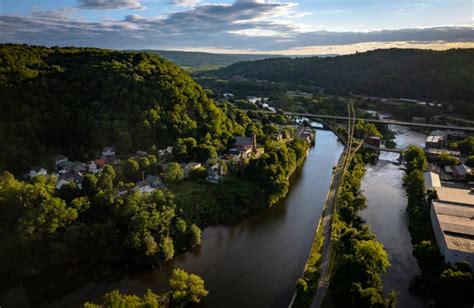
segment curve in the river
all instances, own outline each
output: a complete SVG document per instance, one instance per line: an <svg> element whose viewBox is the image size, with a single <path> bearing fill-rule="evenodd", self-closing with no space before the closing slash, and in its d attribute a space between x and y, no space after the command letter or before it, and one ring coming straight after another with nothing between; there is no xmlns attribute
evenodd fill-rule
<svg viewBox="0 0 474 308"><path fill-rule="evenodd" d="M286 198L270 209L262 211L238 224L231 226L211 226L204 230L201 246L192 251L180 254L162 268L125 278L116 283L88 283L75 292L68 294L47 306L75 306L87 300L94 300L112 289L118 289L122 292L140 294L148 288L159 291L166 287L172 269L178 267L203 277L210 294L202 302L202 307L286 307L291 299L296 281L302 272L312 241L317 222L322 212L322 207L330 182L332 170L344 147L331 131L318 130L315 147L311 149L304 165L293 177L290 191Z"/></svg>

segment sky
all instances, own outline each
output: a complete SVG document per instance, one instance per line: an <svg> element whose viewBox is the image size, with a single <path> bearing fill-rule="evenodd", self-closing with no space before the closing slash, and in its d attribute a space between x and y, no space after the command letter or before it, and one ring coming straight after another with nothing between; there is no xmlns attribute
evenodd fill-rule
<svg viewBox="0 0 474 308"><path fill-rule="evenodd" d="M474 48L474 0L280 0L276 1L270 0L0 0L0 43L24 43L51 46L77 46L119 49L157 49L202 51L226 53L257 53L294 55L317 54L346 54L379 48L426 48L440 50L451 48Z"/></svg>

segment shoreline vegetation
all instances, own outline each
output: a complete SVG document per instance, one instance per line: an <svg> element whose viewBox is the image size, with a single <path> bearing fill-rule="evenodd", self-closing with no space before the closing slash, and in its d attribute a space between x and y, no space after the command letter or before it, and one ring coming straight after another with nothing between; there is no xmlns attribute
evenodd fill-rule
<svg viewBox="0 0 474 308"><path fill-rule="evenodd" d="M346 171L343 176L343 181L338 191L337 205L333 220L334 227L332 237L335 253L332 257L331 264L331 274L328 292L323 302L323 306L348 307L396 307L396 292L390 291L388 298L384 297L383 287L380 275L385 273L390 264L387 252L366 223L358 216L358 211L367 207L366 198L360 192L361 181L365 174L365 164L371 162L373 154L372 150L364 149L357 152L352 158Z"/></svg>
<svg viewBox="0 0 474 308"><path fill-rule="evenodd" d="M171 260L176 254L200 244L201 228L211 224L236 222L252 213L272 206L288 193L289 177L305 160L310 144L296 135L289 120L281 113L263 115L238 110L229 103L213 102L184 70L155 55L86 48L48 48L23 45L2 44L0 50L5 68L0 74L0 93L6 100L0 107L0 137L7 148L0 156L0 271L7 278L0 286L2 291L25 285L33 305L54 299L54 290L67 291L95 277L94 270L78 275L80 264L125 263L125 267L153 267ZM107 164L97 173L84 173L80 187L75 181L58 188L56 175L38 175L28 181L19 177L36 164L43 164L46 170L57 170L53 156L62 153L74 161L94 161L99 154L98 149L113 145L120 158L137 151L149 153L146 157L122 159L120 163ZM226 154L233 147L237 136L255 136L262 151L236 161L226 160L226 176L218 183L208 183L204 177L206 170L201 168L184 180L181 166L191 162L204 164ZM166 188L158 188L149 193L133 190L145 173L161 178ZM163 159L159 149L172 147L174 152ZM120 279L115 273L104 271L103 278ZM46 272L54 266L58 272L48 276ZM73 264L74 270L69 270L68 264ZM41 278L49 279L46 286Z"/></svg>
<svg viewBox="0 0 474 308"><path fill-rule="evenodd" d="M332 254L331 265L333 273L330 278L329 289L323 302L323 306L348 307L395 307L396 301L396 292L391 292L388 298L383 298L383 288L380 277L390 265L387 254L383 246L356 213L367 206L365 197L360 193L360 184L365 173L364 165L372 160L373 154L371 150L359 150L351 160L348 168L343 176L343 180L337 192L336 201L338 205L334 213L332 239L336 252ZM320 274L320 265L323 243L323 232L320 219L308 260L305 266L303 275L296 284L297 292L293 307L306 307L310 306L317 288Z"/></svg>
<svg viewBox="0 0 474 308"><path fill-rule="evenodd" d="M335 207L332 220L331 239L334 251L331 255L330 266L331 274L329 284L329 288L323 301L323 306L349 307L366 306L394 307L396 303L396 293L392 291L387 299L383 298L383 287L380 277L390 265L388 255L367 224L358 216L357 212L367 207L366 198L360 193L360 185L365 172L365 164L372 163L377 159L375 151L368 149L359 149L352 156L348 167L342 176L342 180L336 193ZM296 283L296 297L292 303L294 307L306 307L310 306L318 286L320 275L320 265L323 249L323 234L322 221L320 218L313 242L302 276ZM374 136L383 137L375 125L363 121L357 121L355 125L355 135L363 140L365 136ZM342 127L338 127L337 134L342 136L347 134ZM349 298L346 294L351 294L350 299L345 301L338 298L344 294ZM330 184L334 181L334 171Z"/></svg>
<svg viewBox="0 0 474 308"><path fill-rule="evenodd" d="M425 198L425 190L423 174L427 166L427 158L422 148L410 145L403 154L407 163L406 172L402 183L408 197L407 210L409 222L408 226L413 246L413 254L421 271L421 275L414 278L410 286L410 291L421 297L426 301L435 301L436 306L445 307L471 307L474 300L474 276L468 262L461 262L454 264L445 263L436 242L431 223L430 212L431 199L436 198L435 193Z"/></svg>

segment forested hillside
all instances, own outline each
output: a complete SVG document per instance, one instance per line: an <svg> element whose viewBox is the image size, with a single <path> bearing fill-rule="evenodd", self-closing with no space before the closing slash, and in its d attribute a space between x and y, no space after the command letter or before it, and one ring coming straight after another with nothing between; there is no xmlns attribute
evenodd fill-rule
<svg viewBox="0 0 474 308"><path fill-rule="evenodd" d="M277 57L276 55L256 54L223 54L200 52L174 51L165 50L143 50L147 52L157 54L163 57L184 68L191 70L204 70L228 66L234 63L242 61L252 61L275 57Z"/></svg>
<svg viewBox="0 0 474 308"><path fill-rule="evenodd" d="M214 72L221 77L244 76L248 78L255 78L324 88L326 93L345 95L349 93L385 97L401 97L432 100L469 101L474 100L474 49L453 49L445 51L440 51L409 49L385 49L350 55L324 58L317 57L299 58L276 58L250 62L240 62Z"/></svg>
<svg viewBox="0 0 474 308"><path fill-rule="evenodd" d="M224 147L234 133L243 134L243 128L225 115L221 109L208 99L205 93L184 70L159 56L146 53L119 52L107 50L75 48L50 48L8 44L0 46L0 143L2 147L0 154L0 171L7 169L16 173L27 171L33 165L43 163L60 153L77 160L94 159L101 148L109 145L115 147L120 156L139 149L158 148L173 144L177 137L192 137L199 141L208 134L217 149Z"/></svg>

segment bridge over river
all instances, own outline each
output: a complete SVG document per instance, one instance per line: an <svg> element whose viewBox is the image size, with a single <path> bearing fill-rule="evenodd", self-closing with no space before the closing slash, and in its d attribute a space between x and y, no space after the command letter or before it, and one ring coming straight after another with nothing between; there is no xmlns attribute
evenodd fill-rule
<svg viewBox="0 0 474 308"><path fill-rule="evenodd" d="M454 130L462 131L467 132L474 133L474 126L457 126L437 124L408 122L393 120L384 120L374 119L360 118L356 118L356 120L362 120L373 123L377 123L397 125L403 126L418 127L437 129ZM304 113L284 112L285 114L290 115L310 118L313 119L319 119L328 120L343 121L348 122L349 118L345 116L338 116L324 115L308 113Z"/></svg>

